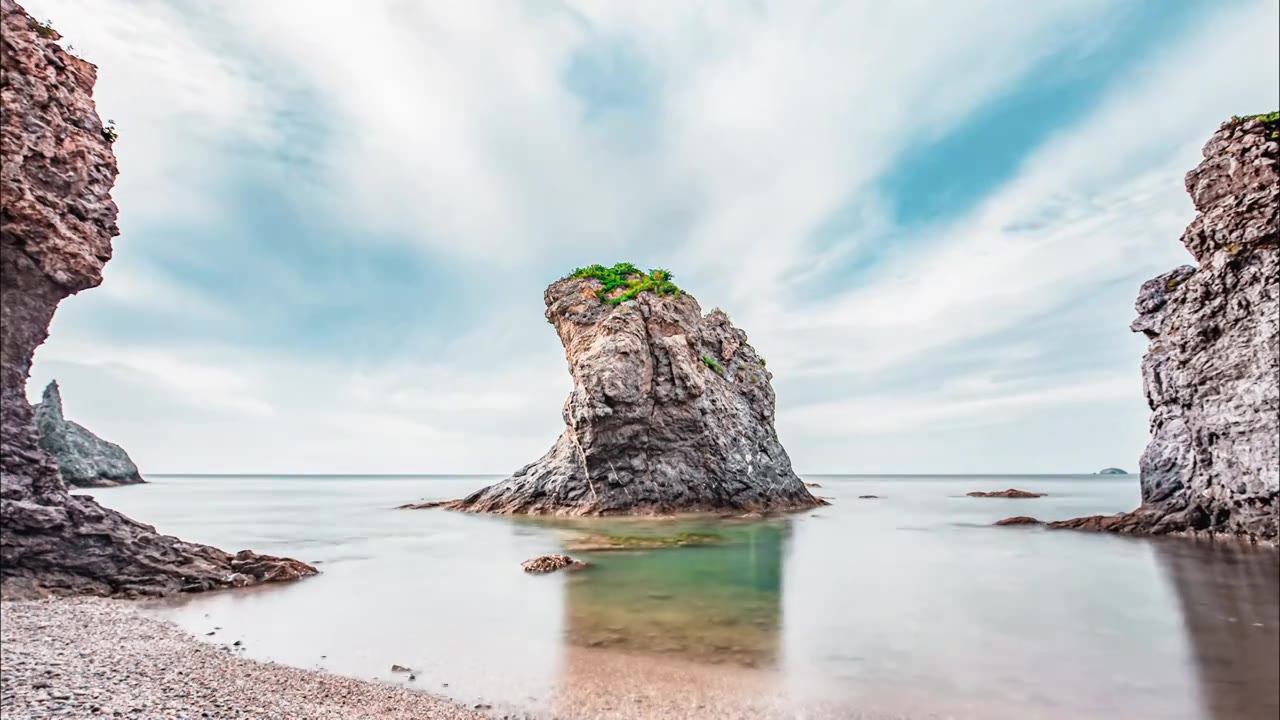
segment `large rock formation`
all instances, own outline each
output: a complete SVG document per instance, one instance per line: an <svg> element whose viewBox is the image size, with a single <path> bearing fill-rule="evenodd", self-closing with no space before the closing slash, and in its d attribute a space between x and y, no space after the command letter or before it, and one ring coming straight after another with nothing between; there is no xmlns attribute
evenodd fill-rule
<svg viewBox="0 0 1280 720"><path fill-rule="evenodd" d="M613 287L593 277L570 277L554 283L545 291L546 316L563 342L575 386L562 411L566 427L550 451L506 480L446 506L474 512L550 514L664 514L701 511L760 511L800 509L824 504L812 496L795 473L774 429L775 398L764 362L724 312L717 310L703 317L698 301L661 280L653 290L636 291L649 285L650 276L632 274L629 286Z"/></svg>
<svg viewBox="0 0 1280 720"><path fill-rule="evenodd" d="M1140 459L1142 506L1133 513L1066 520L1050 526L1132 533L1228 533L1274 543L1277 538L1280 478L1280 218L1280 117L1234 119L1223 126L1204 147L1204 161L1186 176L1186 185L1198 213L1181 238L1200 267L1182 266L1142 285L1132 330L1146 334L1150 347L1142 365L1145 391L1150 407L1152 440Z"/></svg>
<svg viewBox="0 0 1280 720"><path fill-rule="evenodd" d="M122 447L100 438L79 424L65 419L57 381L51 381L44 391L41 403L35 406L35 420L39 435L39 446L55 458L59 467L61 478L67 483L82 487L110 487L144 482L136 466Z"/></svg>
<svg viewBox="0 0 1280 720"><path fill-rule="evenodd" d="M97 68L57 47L58 33L37 23L13 0L0 0L0 20L3 30L0 63L0 297L0 523L0 587L6 596L61 592L134 595L219 588L290 579L317 572L299 561L255 555L247 550L237 555L157 534L154 529L101 506L88 497L70 495L54 460L43 449L24 390L35 349L44 341L58 302L69 295L99 285L115 234L117 209L110 196L117 172L110 133L104 130L91 98Z"/></svg>

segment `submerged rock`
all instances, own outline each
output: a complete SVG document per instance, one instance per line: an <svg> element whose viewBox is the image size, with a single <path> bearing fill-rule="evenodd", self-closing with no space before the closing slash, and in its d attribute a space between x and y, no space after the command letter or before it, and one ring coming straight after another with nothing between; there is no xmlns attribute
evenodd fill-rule
<svg viewBox="0 0 1280 720"><path fill-rule="evenodd" d="M35 406L35 421L40 436L39 445L57 461L61 478L68 483L82 487L107 487L144 482L136 466L122 447L100 438L79 424L65 419L58 384L53 380L44 390L42 402Z"/></svg>
<svg viewBox="0 0 1280 720"><path fill-rule="evenodd" d="M794 472L774 429L775 397L764 361L723 311L716 310L704 316L695 298L674 288L661 270L648 275L622 265L598 269L600 278L572 276L553 283L545 292L546 318L555 327L564 346L575 387L562 409L566 428L548 453L510 478L448 505L453 509L478 512L586 515L795 510L821 506ZM627 284L614 285L620 273Z"/></svg>
<svg viewBox="0 0 1280 720"><path fill-rule="evenodd" d="M154 528L102 507L88 497L71 495L54 459L41 446L33 409L27 402L25 389L35 349L45 340L57 304L67 296L101 284L103 266L111 256L111 239L118 234L116 206L110 195L118 170L111 146L115 134L102 126L91 96L97 68L57 46L58 32L37 23L13 0L0 0L3 37L0 131L0 309L0 524L0 588L7 597L59 593L115 595L147 595L230 587L292 579L317 572L302 562L244 552L238 555L158 534Z"/></svg>
<svg viewBox="0 0 1280 720"><path fill-rule="evenodd" d="M571 537L563 541L566 549L582 552L593 551L629 550L715 545L722 544L725 540L718 535L701 533L678 533L671 535L653 535L631 536L596 534L588 534ZM755 519L762 516L753 514ZM734 516L742 519L747 516Z"/></svg>
<svg viewBox="0 0 1280 720"><path fill-rule="evenodd" d="M1015 516L996 521L994 525L998 526L1017 525L1040 525L1044 523L1034 517L1024 516Z"/></svg>
<svg viewBox="0 0 1280 720"><path fill-rule="evenodd" d="M1132 331L1144 333L1149 343L1142 365L1145 392L1151 411L1151 441L1140 458L1141 508L1126 515L1081 518L1050 524L1055 527L1127 533L1232 534L1275 543L1280 518L1280 326L1280 120L1273 114L1269 118L1233 119L1212 136L1203 149L1204 161L1186 175L1186 186L1198 213L1181 237L1199 267L1183 266L1146 282L1140 289Z"/></svg>
<svg viewBox="0 0 1280 720"><path fill-rule="evenodd" d="M966 493L966 497L985 498L1000 498L1027 499L1043 497L1044 493L1038 493L1011 488L1006 490L1000 491L987 492L977 491Z"/></svg>
<svg viewBox="0 0 1280 720"><path fill-rule="evenodd" d="M532 558L522 563L523 570L528 573L543 574L557 571L565 568L576 569L586 567L587 563L562 554L556 554Z"/></svg>

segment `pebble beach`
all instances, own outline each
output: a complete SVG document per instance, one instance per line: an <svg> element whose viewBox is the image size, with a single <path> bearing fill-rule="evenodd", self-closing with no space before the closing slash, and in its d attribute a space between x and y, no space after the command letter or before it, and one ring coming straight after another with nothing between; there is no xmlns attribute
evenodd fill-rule
<svg viewBox="0 0 1280 720"><path fill-rule="evenodd" d="M65 598L53 600L0 602L0 714L5 719L122 717L143 720L227 719L268 720L475 720L492 717L425 693L399 687L240 658L224 647L198 641L173 624L141 614L126 601L97 598Z"/></svg>

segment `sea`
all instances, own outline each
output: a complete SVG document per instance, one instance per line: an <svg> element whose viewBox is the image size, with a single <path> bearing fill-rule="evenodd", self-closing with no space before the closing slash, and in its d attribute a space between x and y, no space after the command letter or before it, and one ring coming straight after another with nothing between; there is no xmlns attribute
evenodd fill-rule
<svg viewBox="0 0 1280 720"><path fill-rule="evenodd" d="M407 686L442 696L502 718L874 718L1275 720L1280 714L1280 555L1275 550L1182 539L1130 538L1034 527L992 527L994 521L1019 514L1050 520L1131 510L1139 503L1137 476L805 476L831 505L779 519L563 520L470 515L441 510L398 510L405 503L457 498L501 478L481 476L152 476L146 485L80 491L168 534L234 551L244 548L313 562L322 574L294 583L148 602L143 609L244 657ZM572 552L591 565L580 571L531 576L520 569L523 560L560 551L582 534L697 540L675 547ZM1046 493L1039 499L970 498L965 493L1011 488Z"/></svg>

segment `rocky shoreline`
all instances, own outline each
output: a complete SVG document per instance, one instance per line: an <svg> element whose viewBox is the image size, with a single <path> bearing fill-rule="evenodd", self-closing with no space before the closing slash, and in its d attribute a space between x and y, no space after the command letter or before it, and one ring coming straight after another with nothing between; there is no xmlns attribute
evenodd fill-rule
<svg viewBox="0 0 1280 720"><path fill-rule="evenodd" d="M5 719L116 717L183 719L206 718L256 720L475 720L492 717L420 691L237 657L225 648L198 641L172 623L143 615L134 602L99 598L62 598L54 600L6 601L0 605L3 620L0 647L0 713Z"/></svg>

